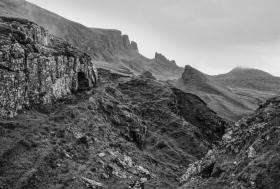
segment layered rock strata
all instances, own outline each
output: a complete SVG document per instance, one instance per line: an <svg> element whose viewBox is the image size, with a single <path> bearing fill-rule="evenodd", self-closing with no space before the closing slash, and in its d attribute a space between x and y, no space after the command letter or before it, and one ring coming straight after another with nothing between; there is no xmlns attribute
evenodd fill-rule
<svg viewBox="0 0 280 189"><path fill-rule="evenodd" d="M48 31L34 23L24 19L0 17L0 108L0 116L14 117L17 113L17 111L35 104L44 104L51 103L66 96L72 92L78 90L79 88L92 87L97 80L97 72L90 56L80 51L76 48L62 40L48 33Z"/></svg>

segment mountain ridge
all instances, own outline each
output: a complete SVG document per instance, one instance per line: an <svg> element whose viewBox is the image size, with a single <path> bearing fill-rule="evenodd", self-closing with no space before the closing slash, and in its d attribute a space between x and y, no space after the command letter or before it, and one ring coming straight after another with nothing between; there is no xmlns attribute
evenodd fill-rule
<svg viewBox="0 0 280 189"><path fill-rule="evenodd" d="M51 33L66 40L68 42L76 46L81 50L89 54L96 61L96 65L100 67L128 75L138 75L145 71L150 71L159 79L167 80L170 79L179 78L182 71L177 65L175 71L161 68L156 64L150 65L151 60L145 57L138 52L138 46L134 41L131 45L127 35L123 35L122 39L118 39L119 33L118 30L110 30L105 29L89 28L78 23L69 20L26 1L5 0L1 0L0 9L0 15L4 16L17 17L28 19L46 28ZM113 31L118 33L115 37L108 34ZM173 73L169 73L170 70Z"/></svg>

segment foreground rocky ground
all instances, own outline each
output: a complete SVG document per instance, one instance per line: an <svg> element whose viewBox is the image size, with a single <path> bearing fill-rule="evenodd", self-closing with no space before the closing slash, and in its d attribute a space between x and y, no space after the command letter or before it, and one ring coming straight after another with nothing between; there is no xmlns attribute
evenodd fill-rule
<svg viewBox="0 0 280 189"><path fill-rule="evenodd" d="M181 178L181 189L237 189L241 188L260 189L276 189L280 188L280 168L279 166L280 158L279 154L280 150L279 146L280 136L280 97L276 97L270 99L259 107L259 109L253 114L237 122L235 127L229 128L223 138L222 145L218 148L209 152L205 158L190 165L188 171Z"/></svg>
<svg viewBox="0 0 280 189"><path fill-rule="evenodd" d="M185 93L165 83L156 81L148 74L132 78L128 78L99 69L99 82L91 91L84 91L71 95L67 98L49 106L41 106L25 112L13 119L0 119L0 189L19 188L25 189L38 188L165 188L174 188L178 186L180 176L187 171L187 165L203 157L221 138L228 125L212 111L197 96Z"/></svg>

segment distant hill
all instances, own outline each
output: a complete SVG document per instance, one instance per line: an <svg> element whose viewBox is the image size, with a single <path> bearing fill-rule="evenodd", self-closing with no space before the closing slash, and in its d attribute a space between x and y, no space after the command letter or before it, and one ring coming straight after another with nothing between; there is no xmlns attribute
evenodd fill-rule
<svg viewBox="0 0 280 189"><path fill-rule="evenodd" d="M174 85L178 88L186 92L196 94L206 102L210 108L214 110L220 116L231 122L234 122L238 120L252 112L258 107L257 104L236 94L229 88L217 82L210 77L195 69L188 65L187 65L180 79L176 81Z"/></svg>
<svg viewBox="0 0 280 189"><path fill-rule="evenodd" d="M175 62L170 62L170 66L165 67L166 61L158 61L153 65L154 59L149 59L140 54L138 48L137 43L133 41L130 42L128 35L123 35L121 31L112 29L89 28L78 23L69 20L49 11L23 0L0 0L0 16L24 18L30 20L47 29L52 34L64 39L75 46L79 47L79 49L89 54L96 61L97 67L108 69L118 73L128 75L128 76L141 74L144 71L149 71L153 73L157 79L165 80L174 79L178 79L184 70L173 63Z"/></svg>
<svg viewBox="0 0 280 189"><path fill-rule="evenodd" d="M236 67L229 72L225 74L221 74L216 76L209 76L214 80L222 84L229 87L250 89L265 92L271 92L276 94L279 93L280 89L280 78L272 75L268 73L257 69L249 68Z"/></svg>

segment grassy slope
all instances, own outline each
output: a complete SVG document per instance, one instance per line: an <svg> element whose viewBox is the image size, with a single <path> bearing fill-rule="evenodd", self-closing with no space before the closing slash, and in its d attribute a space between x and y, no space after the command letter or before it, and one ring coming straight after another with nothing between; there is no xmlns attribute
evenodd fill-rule
<svg viewBox="0 0 280 189"><path fill-rule="evenodd" d="M215 76L209 76L209 78L222 85L226 86L231 89L231 91L237 95L241 98L257 105L261 104L269 98L280 94L280 77L275 77L267 73L260 70L255 69L243 68L235 68L228 73Z"/></svg>
<svg viewBox="0 0 280 189"><path fill-rule="evenodd" d="M203 99L208 105L212 109L220 116L226 119L231 122L235 122L238 120L254 111L257 107L257 104L249 98L244 96L237 93L231 88L229 88L215 81L211 78L206 76L202 73L189 66L187 66L183 75L180 79L175 82L175 86L185 91L185 92L189 92L197 95Z"/></svg>

